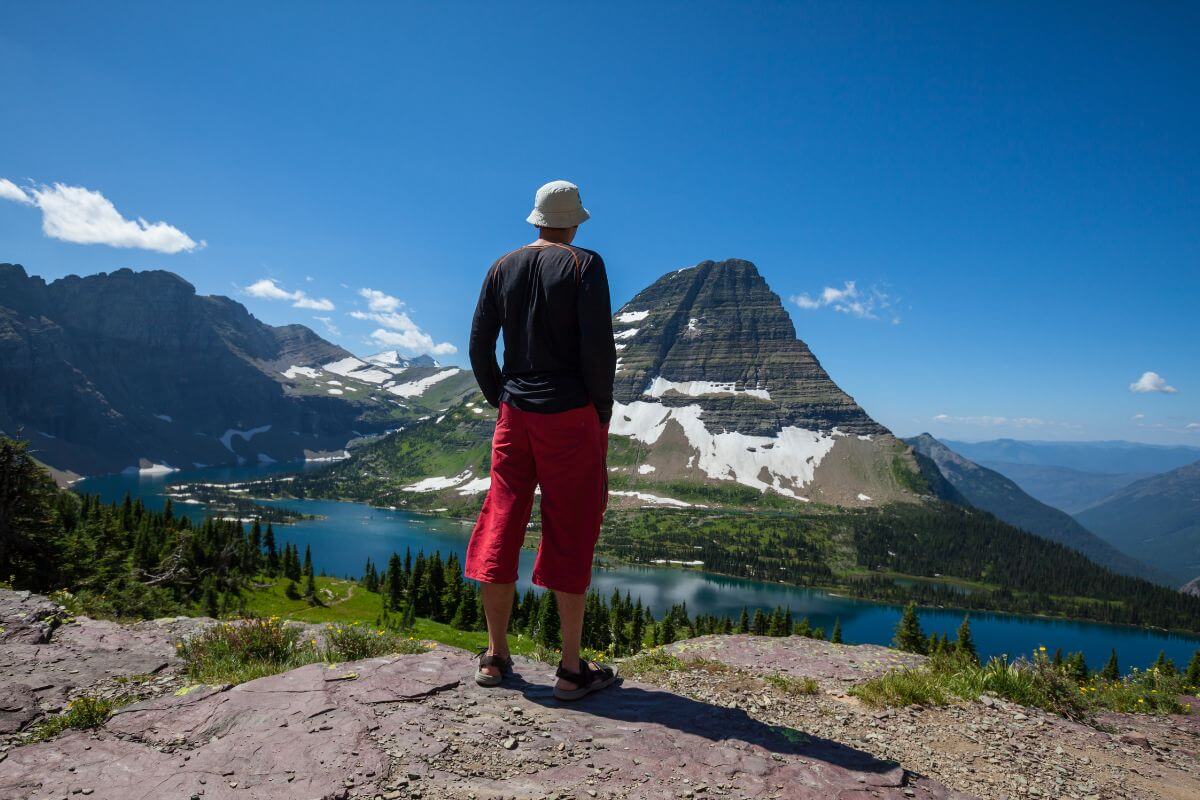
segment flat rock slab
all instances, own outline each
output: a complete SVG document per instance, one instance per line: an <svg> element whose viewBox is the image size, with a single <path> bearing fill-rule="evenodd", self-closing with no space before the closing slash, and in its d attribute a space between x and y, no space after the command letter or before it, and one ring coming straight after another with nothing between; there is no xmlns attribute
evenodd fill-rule
<svg viewBox="0 0 1200 800"><path fill-rule="evenodd" d="M697 657L715 660L757 674L785 674L794 677L809 677L820 681L849 683L871 679L894 669L919 666L926 661L925 657L875 645L856 645L834 644L825 641L798 636L773 637L745 635L711 635L677 642L665 648L680 658Z"/></svg>
<svg viewBox="0 0 1200 800"><path fill-rule="evenodd" d="M742 798L856 799L861 798L959 798L963 797L853 748L756 721L742 711L714 706L632 681L570 705L553 700L551 667L519 658L516 675L500 689L482 689L473 683L474 660L466 651L440 646L422 654L371 659L344 665L312 665L233 687L201 687L124 708L97 733L70 733L56 740L13 749L0 764L0 798L54 798L90 790L90 797L123 800L201 796L206 800L225 798L351 798L376 796L442 798L540 798L555 792L564 797L675 798L702 785Z"/></svg>

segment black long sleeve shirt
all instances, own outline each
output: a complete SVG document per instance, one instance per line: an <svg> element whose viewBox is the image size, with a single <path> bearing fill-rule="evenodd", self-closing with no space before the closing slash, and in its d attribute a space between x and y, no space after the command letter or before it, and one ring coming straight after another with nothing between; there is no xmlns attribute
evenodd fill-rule
<svg viewBox="0 0 1200 800"><path fill-rule="evenodd" d="M522 410L540 413L555 413L593 404L604 424L611 418L616 357L608 282L603 259L593 251L566 245L529 245L503 256L492 265L484 282L472 323L469 348L472 370L487 401L494 406L507 401ZM495 355L497 336L502 329L504 340L504 366L501 370Z"/></svg>

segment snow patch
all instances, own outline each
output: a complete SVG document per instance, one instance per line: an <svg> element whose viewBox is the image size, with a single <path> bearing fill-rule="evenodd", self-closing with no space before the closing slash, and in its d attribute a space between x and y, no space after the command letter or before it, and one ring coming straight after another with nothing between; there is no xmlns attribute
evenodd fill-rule
<svg viewBox="0 0 1200 800"><path fill-rule="evenodd" d="M650 313L647 309L642 311L629 311L618 314L615 319L619 323L627 324L639 322L646 319Z"/></svg>
<svg viewBox="0 0 1200 800"><path fill-rule="evenodd" d="M673 391L680 394L696 397L715 394L743 394L770 401L770 393L765 389L737 389L735 382L690 381L682 382L674 382L657 375L650 384L644 393L655 398L661 397L669 391Z"/></svg>
<svg viewBox="0 0 1200 800"><path fill-rule="evenodd" d="M381 384L392 377L392 373L381 369L366 369L350 373L343 376L356 380L373 384Z"/></svg>
<svg viewBox="0 0 1200 800"><path fill-rule="evenodd" d="M258 463L265 465L276 463L276 460L269 456L268 454L259 452L257 456Z"/></svg>
<svg viewBox="0 0 1200 800"><path fill-rule="evenodd" d="M645 475L655 471L657 469L653 466L648 464L643 464L638 466L637 470L639 474Z"/></svg>
<svg viewBox="0 0 1200 800"><path fill-rule="evenodd" d="M461 372L460 368L450 368L418 380L392 386L387 389L388 392L400 397L416 397L421 395L432 386Z"/></svg>
<svg viewBox="0 0 1200 800"><path fill-rule="evenodd" d="M307 462L315 463L324 462L331 462L343 460L350 458L350 453L346 450L342 450L340 455L336 454L324 454L317 456L310 457L306 456L304 460Z"/></svg>
<svg viewBox="0 0 1200 800"><path fill-rule="evenodd" d="M345 393L340 389L327 389L328 394L333 395L341 395Z"/></svg>
<svg viewBox="0 0 1200 800"><path fill-rule="evenodd" d="M143 476L164 475L179 471L178 469L165 464L150 463L150 466L144 467L131 466L122 471L126 474L131 474L135 473Z"/></svg>
<svg viewBox="0 0 1200 800"><path fill-rule="evenodd" d="M341 360L323 365L325 371L344 376L348 376L351 372L368 366L365 362L355 357L351 356Z"/></svg>
<svg viewBox="0 0 1200 800"><path fill-rule="evenodd" d="M695 449L695 466L712 479L729 480L763 491L771 489L791 497L797 497L791 487L801 487L812 481L816 469L835 444L833 435L790 426L782 428L776 436L755 436L729 431L709 432L701 419L702 409L696 404L680 407L668 407L658 403L636 401L630 404L614 403L611 433L631 437L647 444L655 443L672 420L681 427L690 446ZM761 478L764 468L770 477L770 483Z"/></svg>
<svg viewBox="0 0 1200 800"><path fill-rule="evenodd" d="M635 336L639 332L640 328L633 328L625 330L613 335L615 340L620 340L629 339Z"/></svg>
<svg viewBox="0 0 1200 800"><path fill-rule="evenodd" d="M872 500L871 497L863 493L859 493L856 498L861 501L868 502Z"/></svg>
<svg viewBox="0 0 1200 800"><path fill-rule="evenodd" d="M292 365L281 374L290 379L294 379L300 376L303 376L311 379L315 379L319 377L319 370L311 367L305 367Z"/></svg>
<svg viewBox="0 0 1200 800"><path fill-rule="evenodd" d="M643 492L618 490L610 490L609 494L624 497L632 497L647 503L658 505L677 507L693 507L693 504L673 498L659 496Z"/></svg>
<svg viewBox="0 0 1200 800"><path fill-rule="evenodd" d="M432 492L457 486L471 479L472 471L469 469L453 477L437 476L426 478L413 484L402 487L402 491L415 492Z"/></svg>
<svg viewBox="0 0 1200 800"><path fill-rule="evenodd" d="M169 423L173 423L173 419L170 415L162 414L155 414L154 416L159 419L165 422Z"/></svg>
<svg viewBox="0 0 1200 800"><path fill-rule="evenodd" d="M237 436L248 442L256 435L270 431L271 425L267 425L258 427L243 431L235 429L229 429L218 439L229 452L233 452L232 443L233 436Z"/></svg>
<svg viewBox="0 0 1200 800"><path fill-rule="evenodd" d="M457 487L456 492L461 495L466 496L488 491L490 487L490 476L486 476L477 478Z"/></svg>

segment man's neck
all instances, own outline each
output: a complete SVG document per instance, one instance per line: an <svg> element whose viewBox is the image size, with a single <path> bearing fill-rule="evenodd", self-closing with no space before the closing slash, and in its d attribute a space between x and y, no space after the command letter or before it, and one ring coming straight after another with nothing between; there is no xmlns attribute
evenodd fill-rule
<svg viewBox="0 0 1200 800"><path fill-rule="evenodd" d="M574 231L567 229L539 229L539 236L532 244L535 246L543 246L553 244L568 244L574 239Z"/></svg>

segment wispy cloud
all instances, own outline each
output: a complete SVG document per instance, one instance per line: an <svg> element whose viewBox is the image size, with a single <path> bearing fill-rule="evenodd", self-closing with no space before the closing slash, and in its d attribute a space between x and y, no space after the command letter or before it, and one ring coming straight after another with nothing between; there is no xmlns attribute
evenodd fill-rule
<svg viewBox="0 0 1200 800"><path fill-rule="evenodd" d="M1169 385L1164 378L1157 373L1152 371L1145 371L1138 380L1130 384L1129 388L1131 392L1140 393L1162 393L1173 394L1179 392L1176 388Z"/></svg>
<svg viewBox="0 0 1200 800"><path fill-rule="evenodd" d="M845 281L842 288L826 287L816 296L805 293L791 296L791 300L801 309L812 310L827 308L858 318L876 320L882 317L889 317L892 324L900 324L900 317L892 311L898 300L875 286L865 290L859 289L856 281Z"/></svg>
<svg viewBox="0 0 1200 800"><path fill-rule="evenodd" d="M933 416L931 421L942 424L951 424L987 427L1002 427L1006 426L1019 428L1044 427L1079 428L1078 424L1050 420L1034 417L1012 417L996 415L959 416L942 413Z"/></svg>
<svg viewBox="0 0 1200 800"><path fill-rule="evenodd" d="M417 354L445 355L456 353L458 348L447 342L437 342L417 325L403 309L406 303L377 289L363 288L358 292L367 302L368 311L354 310L349 315L354 319L374 321L383 327L374 330L370 335L371 341L384 346L395 347Z"/></svg>
<svg viewBox="0 0 1200 800"><path fill-rule="evenodd" d="M288 291L281 287L275 279L264 278L242 289L246 294L261 299L291 302L292 307L320 311L331 311L335 309L333 302L326 298L312 298L301 290Z"/></svg>
<svg viewBox="0 0 1200 800"><path fill-rule="evenodd" d="M126 219L102 193L85 188L58 183L23 188L8 180L0 178L0 198L39 208L42 213L42 229L46 236L68 242L80 244L103 244L115 247L144 249L170 254L193 251L206 245L204 241L197 242L179 229L165 222L148 223L144 218Z"/></svg>
<svg viewBox="0 0 1200 800"><path fill-rule="evenodd" d="M1130 419L1136 421L1142 420L1146 417L1144 413L1135 413Z"/></svg>
<svg viewBox="0 0 1200 800"><path fill-rule="evenodd" d="M1185 429L1191 431L1200 431L1200 422L1192 422L1185 425Z"/></svg>
<svg viewBox="0 0 1200 800"><path fill-rule="evenodd" d="M314 316L315 319L321 322L327 333L333 336L340 336L341 332L337 325L333 321L331 317L323 316Z"/></svg>

